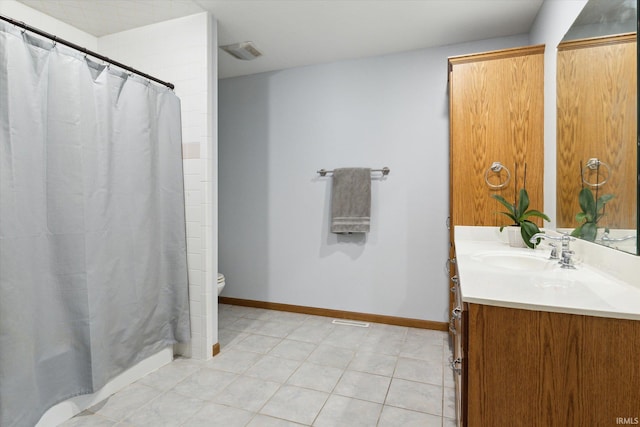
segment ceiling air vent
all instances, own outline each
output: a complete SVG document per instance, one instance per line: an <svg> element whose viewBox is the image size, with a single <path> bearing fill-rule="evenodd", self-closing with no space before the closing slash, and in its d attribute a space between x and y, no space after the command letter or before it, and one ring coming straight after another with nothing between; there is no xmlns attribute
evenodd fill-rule
<svg viewBox="0 0 640 427"><path fill-rule="evenodd" d="M219 47L236 58L242 60L252 60L262 55L262 54L255 46L252 41L247 41L238 43L222 46Z"/></svg>

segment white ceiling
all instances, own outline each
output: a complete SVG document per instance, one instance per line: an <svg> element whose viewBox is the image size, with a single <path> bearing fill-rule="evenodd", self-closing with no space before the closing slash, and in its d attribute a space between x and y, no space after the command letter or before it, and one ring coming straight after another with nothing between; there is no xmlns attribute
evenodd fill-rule
<svg viewBox="0 0 640 427"><path fill-rule="evenodd" d="M240 61L219 50L219 77L223 78L345 59L371 56L524 33L529 31L543 0L17 0L97 37L162 21L207 11L211 12L218 20L219 45L251 40L263 52L263 56L253 61Z"/></svg>

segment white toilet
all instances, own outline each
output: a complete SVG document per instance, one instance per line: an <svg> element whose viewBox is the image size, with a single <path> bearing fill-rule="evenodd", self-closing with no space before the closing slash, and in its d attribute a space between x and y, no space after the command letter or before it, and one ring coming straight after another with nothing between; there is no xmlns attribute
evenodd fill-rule
<svg viewBox="0 0 640 427"><path fill-rule="evenodd" d="M217 292L219 296L225 286L225 278L223 274L218 273L217 286L218 289Z"/></svg>

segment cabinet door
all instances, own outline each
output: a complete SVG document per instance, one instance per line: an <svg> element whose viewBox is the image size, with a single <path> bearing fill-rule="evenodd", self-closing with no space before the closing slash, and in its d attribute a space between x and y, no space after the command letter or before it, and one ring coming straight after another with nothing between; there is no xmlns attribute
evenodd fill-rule
<svg viewBox="0 0 640 427"><path fill-rule="evenodd" d="M543 129L544 125L543 108L544 79L543 64L544 46L534 46L449 58L450 138L450 255L453 259L454 225L479 225L492 226L509 225L508 218L498 213L505 209L490 195L499 194L512 201L516 193L515 186L524 187L526 166L526 185L529 195L531 208L543 211ZM503 188L494 188L486 184L498 185L507 179L507 173L504 169L498 173L487 172L493 162L501 162L510 172L510 183ZM454 295L450 294L450 311L454 308Z"/></svg>
<svg viewBox="0 0 640 427"><path fill-rule="evenodd" d="M621 420L627 418L633 424L640 415L640 368L637 359L640 349L640 321L517 309L476 304L468 304L467 342L463 367L467 368L466 386L469 392L466 405L468 427L504 426L523 427L535 426L558 427L609 426L626 423Z"/></svg>
<svg viewBox="0 0 640 427"><path fill-rule="evenodd" d="M509 225L508 217L496 213L503 210L502 206L489 196L499 194L509 200L513 200L517 189L524 188L526 164L526 184L532 208L543 210L543 139L544 121L543 110L544 78L543 61L544 45L449 58L450 114L451 225L486 225L490 226ZM505 169L497 173L489 170L493 162L499 162L510 171L510 182L502 188L491 187L486 181L493 185L501 185L507 180L508 174Z"/></svg>

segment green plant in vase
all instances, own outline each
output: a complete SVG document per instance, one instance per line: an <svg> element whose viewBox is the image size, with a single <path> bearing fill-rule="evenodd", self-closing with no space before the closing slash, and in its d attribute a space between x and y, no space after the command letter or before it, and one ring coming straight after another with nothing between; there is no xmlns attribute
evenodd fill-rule
<svg viewBox="0 0 640 427"><path fill-rule="evenodd" d="M524 242L528 247L533 248L540 242L540 238L534 243L530 242L531 237L535 234L540 232L539 227L528 218L535 217L542 218L543 220L550 221L550 219L546 214L534 209L529 210L529 196L525 188L519 190L518 196L512 205L505 198L496 194L490 196L507 208L507 212L499 212L514 221L514 226L519 226L521 235ZM500 226L501 232L505 226Z"/></svg>
<svg viewBox="0 0 640 427"><path fill-rule="evenodd" d="M582 211L576 214L575 218L577 222L581 223L571 234L571 236L580 238L589 241L595 241L597 233L597 223L605 214L605 208L607 203L615 197L613 194L605 194L599 197L596 190L596 197L589 188L582 188L578 199L580 207Z"/></svg>

